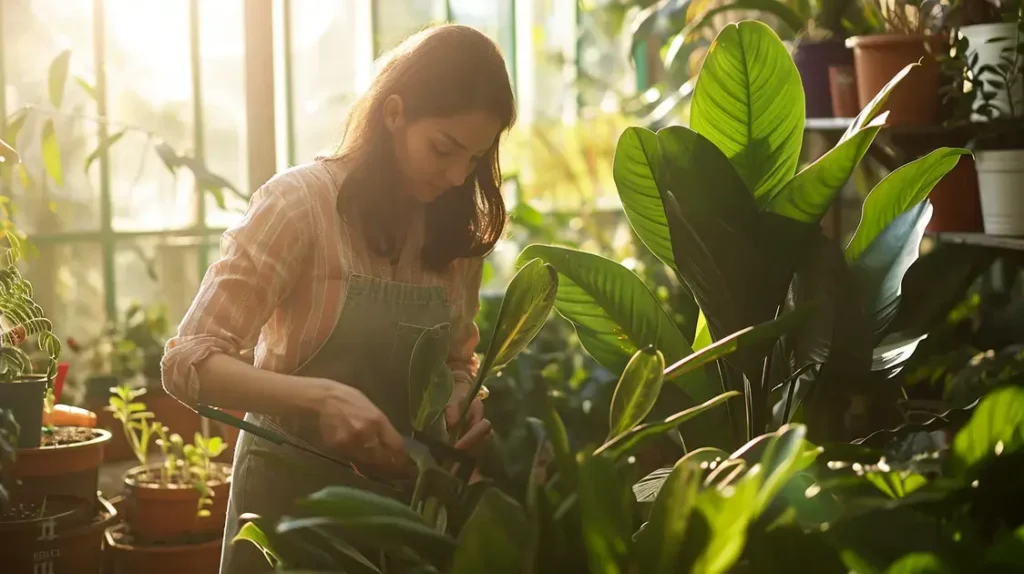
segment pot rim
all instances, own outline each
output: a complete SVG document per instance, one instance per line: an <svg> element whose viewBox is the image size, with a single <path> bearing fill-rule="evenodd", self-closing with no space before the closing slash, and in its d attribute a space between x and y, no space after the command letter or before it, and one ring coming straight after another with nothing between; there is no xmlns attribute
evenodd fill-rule
<svg viewBox="0 0 1024 574"><path fill-rule="evenodd" d="M851 48L863 48L878 47L896 44L916 44L924 42L936 42L940 40L940 36L929 34L911 34L886 33L882 34L874 34L853 36L846 39L846 45Z"/></svg>
<svg viewBox="0 0 1024 574"><path fill-rule="evenodd" d="M18 529L47 520L52 520L57 521L71 517L82 512L88 512L91 505L89 500L72 495L59 494L55 495L48 495L43 499L57 499L74 502L74 506L67 510L62 511L58 513L41 517L6 521L0 519L0 532L5 532Z"/></svg>
<svg viewBox="0 0 1024 574"><path fill-rule="evenodd" d="M113 535L119 531L123 531L128 526L124 522L107 527L104 532L104 536L107 546L117 551L126 552L157 554L166 554L179 553L190 550L203 550L219 546L223 543L223 537L219 535L208 541L191 544L173 545L154 545L150 546L144 545L127 544L118 542L114 539Z"/></svg>
<svg viewBox="0 0 1024 574"><path fill-rule="evenodd" d="M175 484L163 486L162 485L142 484L138 483L135 478L139 473L153 469L159 469L162 463L147 463L149 464L136 466L126 471L123 480L126 487L132 489L138 489L150 491L177 492L195 491L192 486L184 486ZM214 487L226 485L230 486L232 478L232 465L224 462L216 461L211 464L213 464L226 469L226 479L222 481L217 481L207 484L211 487Z"/></svg>
<svg viewBox="0 0 1024 574"><path fill-rule="evenodd" d="M109 440L113 437L111 432L101 428L73 426L59 427L61 428L83 428L88 429L98 434L88 441L71 444L43 446L21 449L18 450L18 457L23 455L41 451L55 451L60 452L63 450L92 447L96 446Z"/></svg>

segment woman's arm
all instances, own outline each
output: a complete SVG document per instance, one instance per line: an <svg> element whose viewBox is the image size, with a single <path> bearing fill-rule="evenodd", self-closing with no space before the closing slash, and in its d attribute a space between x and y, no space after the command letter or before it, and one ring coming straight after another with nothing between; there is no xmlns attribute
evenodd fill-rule
<svg viewBox="0 0 1024 574"><path fill-rule="evenodd" d="M472 400L468 395L478 373L479 363L475 351L480 339L480 332L475 320L480 304L479 300L483 266L483 260L478 258L467 261L455 286L460 292L455 304L460 306L458 320L455 325L447 363L453 374L455 386L445 414L449 427L454 429L467 399ZM468 419L471 430L462 438L470 440L459 441L462 446L471 447L490 430L490 426L483 418L483 403L475 399L471 406Z"/></svg>
<svg viewBox="0 0 1024 574"><path fill-rule="evenodd" d="M163 383L168 392L193 409L198 402L228 409L273 414L288 414L309 410L316 400L318 382L255 368L241 352L254 346L261 329L293 284L312 239L310 198L305 188L290 185L287 179L270 182L255 193L245 218L236 226L225 233L223 239L224 257L211 266L191 307L180 325L177 336L168 341L162 364Z"/></svg>

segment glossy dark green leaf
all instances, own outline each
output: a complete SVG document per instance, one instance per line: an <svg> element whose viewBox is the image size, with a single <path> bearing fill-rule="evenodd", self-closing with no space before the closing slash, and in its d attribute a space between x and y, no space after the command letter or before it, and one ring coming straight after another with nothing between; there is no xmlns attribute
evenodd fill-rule
<svg viewBox="0 0 1024 574"><path fill-rule="evenodd" d="M1024 388L1016 386L1009 386L995 390L982 399L969 421L954 437L950 462L951 471L962 476L991 458L999 456L1007 456L1024 446Z"/></svg>
<svg viewBox="0 0 1024 574"><path fill-rule="evenodd" d="M582 454L580 458L578 493L584 540L590 565L590 571L610 574L623 572L629 549L629 544L632 534L632 494L619 477L613 460L602 457Z"/></svg>
<svg viewBox="0 0 1024 574"><path fill-rule="evenodd" d="M424 519L417 513L401 502L356 488L341 486L331 486L320 490L297 502L300 507L318 516L342 518L381 517L388 517L426 525Z"/></svg>
<svg viewBox="0 0 1024 574"><path fill-rule="evenodd" d="M672 127L657 132L665 168L663 181L666 216L670 226L674 253L680 274L706 317L712 336L717 340L737 331L774 319L791 282L793 272L808 240L818 233L817 226L796 221L770 213L760 214L750 194L726 157L706 138L688 128ZM759 380L764 355L741 351L730 359L750 378Z"/></svg>
<svg viewBox="0 0 1024 574"><path fill-rule="evenodd" d="M43 128L41 137L42 143L42 156L45 170L47 174L59 188L64 182L61 147L58 141L53 120L47 119Z"/></svg>
<svg viewBox="0 0 1024 574"><path fill-rule="evenodd" d="M898 216L875 238L851 267L851 273L857 282L860 295L874 333L879 334L888 326L896 315L901 295L904 276L919 256L921 242L933 210L929 201L922 201Z"/></svg>
<svg viewBox="0 0 1024 574"><path fill-rule="evenodd" d="M531 342L546 322L555 302L555 298L558 287L558 275L554 268L538 259L528 261L519 269L507 288L498 315L488 349L482 362L478 382L483 380L505 366Z"/></svg>
<svg viewBox="0 0 1024 574"><path fill-rule="evenodd" d="M886 574L953 574L953 570L943 562L941 558L935 554L931 553L911 553L900 558L886 570Z"/></svg>
<svg viewBox="0 0 1024 574"><path fill-rule="evenodd" d="M280 561L266 533L254 522L248 522L239 529L238 534L232 539L231 543L236 544L242 541L247 541L255 545L264 555L267 559L269 564L273 566Z"/></svg>
<svg viewBox="0 0 1024 574"><path fill-rule="evenodd" d="M730 391L719 395L699 405L675 414L662 421L638 426L604 444L595 451L595 455L603 454L612 459L619 459L636 448L645 441L665 433L675 428L684 422L697 416L732 398L742 396L738 391Z"/></svg>
<svg viewBox="0 0 1024 574"><path fill-rule="evenodd" d="M638 351L628 363L619 380L613 395L610 409L609 432L608 439L614 438L640 424L650 412L660 395L665 367L665 361L662 353L649 347Z"/></svg>
<svg viewBox="0 0 1024 574"><path fill-rule="evenodd" d="M913 69L922 66L918 63L913 63L907 65L888 82L861 111L848 128L839 141L844 142L852 138L859 132L873 122L883 112L884 107L894 88L907 77Z"/></svg>
<svg viewBox="0 0 1024 574"><path fill-rule="evenodd" d="M817 307L811 304L785 314L778 318L768 322L741 330L718 341L669 366L664 374L666 380L673 380L709 363L727 356L742 348L757 346L769 348L782 336L788 332L801 326L813 316Z"/></svg>
<svg viewBox="0 0 1024 574"><path fill-rule="evenodd" d="M512 499L493 486L485 491L464 525L458 539L458 547L452 558L451 574L473 574L482 573L505 574L521 574L526 566L524 548L529 538L531 526L522 507Z"/></svg>
<svg viewBox="0 0 1024 574"><path fill-rule="evenodd" d="M275 530L280 534L300 533L304 530L324 529L341 531L344 539L356 539L365 544L371 544L383 548L408 548L435 563L446 563L456 546L455 540L420 520L416 521L390 516L366 516L358 517L314 516L309 517L281 519Z"/></svg>
<svg viewBox="0 0 1024 574"><path fill-rule="evenodd" d="M632 488L638 502L650 502L655 499L667 478L679 464L673 467L663 468L652 472L636 483ZM703 447L691 451L678 462L686 461L705 470L713 469L719 463L727 459L730 454L725 451L711 447Z"/></svg>
<svg viewBox="0 0 1024 574"><path fill-rule="evenodd" d="M419 336L413 348L409 368L409 407L412 426L418 431L425 432L437 419L450 401L454 387L453 373L445 364L448 354L449 338L447 334L448 326L425 329Z"/></svg>
<svg viewBox="0 0 1024 574"><path fill-rule="evenodd" d="M668 574L680 571L677 563L685 541L687 529L701 483L702 471L700 464L693 459L684 458L677 462L659 490L651 510L650 518L642 531L638 534L637 553L640 572Z"/></svg>
<svg viewBox="0 0 1024 574"><path fill-rule="evenodd" d="M632 127L623 132L616 147L613 166L613 175L627 219L639 238L657 258L670 267L676 268L668 225L656 178L661 168L661 154L656 133L644 128Z"/></svg>
<svg viewBox="0 0 1024 574"><path fill-rule="evenodd" d="M818 223L828 210L870 147L886 119L881 117L874 122L856 133L849 139L838 144L821 157L787 181L780 191L772 197L767 206L767 210L795 220L811 223Z"/></svg>
<svg viewBox="0 0 1024 574"><path fill-rule="evenodd" d="M801 79L791 56L774 31L762 22L744 21L737 24L729 24L721 30L706 57L695 87L690 118L692 128L712 142L732 163L748 189L762 206L795 174L804 135L805 105Z"/></svg>
<svg viewBox="0 0 1024 574"><path fill-rule="evenodd" d="M956 148L940 148L917 160L910 162L887 175L867 196L864 203L861 219L856 231L845 251L846 260L851 263L856 263L876 238L898 217L924 200L940 180L956 166L961 156L970 154L968 150Z"/></svg>
<svg viewBox="0 0 1024 574"><path fill-rule="evenodd" d="M554 267L559 275L558 291L555 306L559 313L573 323L586 350L603 366L615 373L621 373L632 356L641 348L652 347L661 352L667 362L673 362L691 354L689 344L650 289L640 278L620 264L595 254L555 246L533 245L526 248L520 257L521 261L539 258ZM689 392L712 392L701 373L680 384Z"/></svg>
<svg viewBox="0 0 1024 574"><path fill-rule="evenodd" d="M49 98L54 108L59 109L62 105L68 74L69 64L71 53L69 50L64 50L51 62L49 70Z"/></svg>

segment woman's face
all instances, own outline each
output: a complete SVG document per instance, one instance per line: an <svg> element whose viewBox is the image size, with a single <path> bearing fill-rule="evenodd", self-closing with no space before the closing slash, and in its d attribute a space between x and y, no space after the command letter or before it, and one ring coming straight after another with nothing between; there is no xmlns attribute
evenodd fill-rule
<svg viewBox="0 0 1024 574"><path fill-rule="evenodd" d="M423 118L409 123L405 118L401 99L392 95L385 104L385 118L387 126L394 136L395 151L405 184L404 189L417 200L424 203L430 203L446 191L464 183L471 175L498 136L502 127L500 121L490 113L478 111L447 117Z"/></svg>

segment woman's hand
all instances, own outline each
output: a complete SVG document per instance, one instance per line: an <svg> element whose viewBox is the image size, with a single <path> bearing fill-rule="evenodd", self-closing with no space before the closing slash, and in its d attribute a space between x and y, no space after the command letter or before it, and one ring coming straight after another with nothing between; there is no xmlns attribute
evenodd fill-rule
<svg viewBox="0 0 1024 574"><path fill-rule="evenodd" d="M389 421L385 414L357 389L332 380L318 379L314 385L318 399L313 401L319 420L318 425L323 442L328 448L337 449L352 459L381 469L399 472L407 470L409 462L405 451L403 439Z"/></svg>
<svg viewBox="0 0 1024 574"><path fill-rule="evenodd" d="M483 401L476 397L472 397L467 418L468 429L456 442L455 447L468 452L474 455L478 455L490 434L491 428L491 422L483 418L484 413ZM458 430L459 418L462 413L471 386L467 384L458 384L445 411L446 420L449 431L454 432Z"/></svg>

